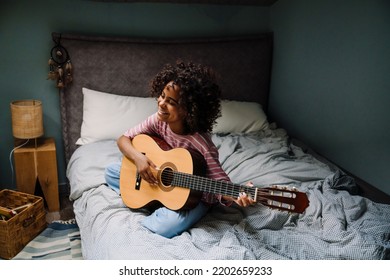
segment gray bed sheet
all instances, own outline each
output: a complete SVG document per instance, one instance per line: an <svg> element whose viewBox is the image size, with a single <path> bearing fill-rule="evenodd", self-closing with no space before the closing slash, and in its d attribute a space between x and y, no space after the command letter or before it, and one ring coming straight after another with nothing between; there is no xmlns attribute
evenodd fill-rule
<svg viewBox="0 0 390 280"><path fill-rule="evenodd" d="M130 259L259 259L390 259L390 205L375 203L365 198L355 195L357 187L352 179L334 167L326 165L287 141L288 137L283 129L268 129L254 133L245 134L213 135L213 140L219 150L221 163L233 182L243 184L251 180L256 186L266 186L276 184L294 186L308 194L310 205L303 214L292 214L271 209L260 204L245 208L216 206L190 230L172 239L168 239L152 233L138 224L148 212L144 210L131 210L124 205L120 196L104 184L104 169L110 162L121 161L121 155L114 140L101 141L79 147L72 156L68 166L67 173L71 188L71 198L74 202L74 208L81 235L83 258L88 259L113 259L117 260Z"/></svg>

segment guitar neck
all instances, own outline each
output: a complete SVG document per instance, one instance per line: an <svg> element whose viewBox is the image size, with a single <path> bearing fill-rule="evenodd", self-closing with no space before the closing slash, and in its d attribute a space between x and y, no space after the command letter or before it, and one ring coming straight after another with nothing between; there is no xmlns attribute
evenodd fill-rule
<svg viewBox="0 0 390 280"><path fill-rule="evenodd" d="M231 182L216 180L195 175L178 172L173 172L173 178L170 184L173 186L187 188L198 191L206 192L216 194L220 194L232 197L238 197L240 192L244 192L250 194L252 198L256 199L257 188L235 184Z"/></svg>

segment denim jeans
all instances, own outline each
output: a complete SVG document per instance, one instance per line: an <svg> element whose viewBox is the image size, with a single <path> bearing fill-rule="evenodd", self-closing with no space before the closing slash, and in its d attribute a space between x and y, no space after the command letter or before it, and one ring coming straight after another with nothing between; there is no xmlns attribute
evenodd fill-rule
<svg viewBox="0 0 390 280"><path fill-rule="evenodd" d="M198 221L209 211L209 207L201 201L196 207L190 210L186 210L174 211L164 207L159 208L150 215L144 218L141 224L146 228L155 233L167 238L171 238L182 233L191 227ZM120 190L119 183L121 163L117 162L106 167L105 174L106 184L119 194L120 194Z"/></svg>

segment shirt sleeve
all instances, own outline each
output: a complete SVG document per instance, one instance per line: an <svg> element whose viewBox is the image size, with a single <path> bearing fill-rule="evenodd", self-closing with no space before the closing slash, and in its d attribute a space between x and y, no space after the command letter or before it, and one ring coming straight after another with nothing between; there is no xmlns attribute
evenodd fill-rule
<svg viewBox="0 0 390 280"><path fill-rule="evenodd" d="M153 135L157 133L157 122L158 124L157 116L157 112L149 117L139 124L125 131L123 135L131 139L133 139L136 135L143 134Z"/></svg>

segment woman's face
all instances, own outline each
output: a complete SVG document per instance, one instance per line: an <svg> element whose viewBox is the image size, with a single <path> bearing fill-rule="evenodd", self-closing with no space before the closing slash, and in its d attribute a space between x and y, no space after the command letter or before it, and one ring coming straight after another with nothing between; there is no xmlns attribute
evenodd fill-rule
<svg viewBox="0 0 390 280"><path fill-rule="evenodd" d="M179 104L180 94L180 88L172 82L169 82L165 87L162 92L158 99L158 116L159 120L167 123L173 132L177 134L184 134L184 123L186 115L185 109Z"/></svg>

